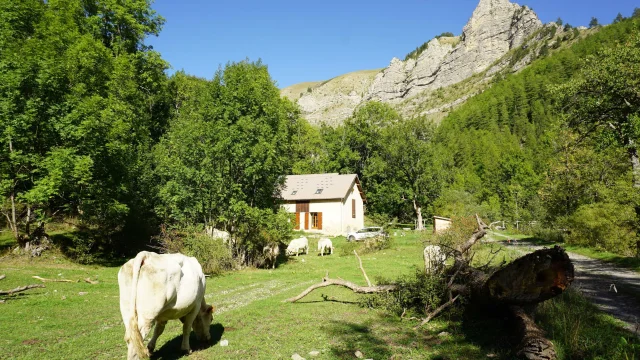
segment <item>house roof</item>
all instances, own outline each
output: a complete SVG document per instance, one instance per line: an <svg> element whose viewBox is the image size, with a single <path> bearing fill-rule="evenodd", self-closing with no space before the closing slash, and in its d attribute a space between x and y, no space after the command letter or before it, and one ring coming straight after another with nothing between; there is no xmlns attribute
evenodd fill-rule
<svg viewBox="0 0 640 360"><path fill-rule="evenodd" d="M344 199L348 194L353 185L355 184L364 202L367 202L358 178L356 174L347 174L341 175L337 173L329 173L325 174L293 175L286 176L285 185L281 193L281 199L288 201L317 200L340 199Z"/></svg>

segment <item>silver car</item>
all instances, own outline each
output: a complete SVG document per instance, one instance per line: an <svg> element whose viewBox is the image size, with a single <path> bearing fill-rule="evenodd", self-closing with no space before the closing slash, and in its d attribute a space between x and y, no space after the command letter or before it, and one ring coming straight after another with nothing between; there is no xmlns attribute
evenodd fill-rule
<svg viewBox="0 0 640 360"><path fill-rule="evenodd" d="M367 238L379 236L384 236L383 227L366 227L356 231L348 233L347 237L347 241L356 241L363 240Z"/></svg>

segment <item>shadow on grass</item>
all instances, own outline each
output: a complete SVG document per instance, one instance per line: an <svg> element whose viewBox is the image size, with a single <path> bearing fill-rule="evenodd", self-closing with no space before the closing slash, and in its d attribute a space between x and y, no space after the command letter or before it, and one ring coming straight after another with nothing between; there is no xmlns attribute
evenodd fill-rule
<svg viewBox="0 0 640 360"><path fill-rule="evenodd" d="M164 344L162 347L154 352L151 358L157 360L170 360L179 359L183 357L189 357L181 351L182 337L181 334ZM219 342L225 330L224 326L219 323L210 325L211 342L205 344L197 340L194 332L192 331L189 338L190 344L192 351L199 351L213 346Z"/></svg>
<svg viewBox="0 0 640 360"><path fill-rule="evenodd" d="M333 322L328 331L334 340L331 344L331 351L334 358L345 359L353 359L356 351L361 351L365 358L384 359L414 358L419 354L418 358L441 359L486 359L488 354L495 359L510 359L510 350L511 342L507 331L502 330L504 320L482 318L474 319L442 319L416 330L412 328L419 323L415 321L403 321L394 316L382 315L377 319L362 323L346 322Z"/></svg>

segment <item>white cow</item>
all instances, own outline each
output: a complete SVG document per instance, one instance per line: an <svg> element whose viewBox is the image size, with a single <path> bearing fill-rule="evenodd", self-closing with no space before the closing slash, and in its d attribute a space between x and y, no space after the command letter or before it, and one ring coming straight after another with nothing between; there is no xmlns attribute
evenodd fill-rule
<svg viewBox="0 0 640 360"><path fill-rule="evenodd" d="M267 267L270 263L272 269L274 269L278 255L280 254L279 244L277 242L273 242L268 244L263 247L263 255L267 264Z"/></svg>
<svg viewBox="0 0 640 360"><path fill-rule="evenodd" d="M333 253L334 248L330 239L328 238L320 238L318 242L318 250L320 253L322 257L327 249L330 251L330 254L334 254Z"/></svg>
<svg viewBox="0 0 640 360"><path fill-rule="evenodd" d="M303 253L308 254L309 245L308 244L308 240L306 237L302 236L302 237L292 240L289 244L286 250L286 255L291 255L295 253L297 257L300 252L305 252Z"/></svg>
<svg viewBox="0 0 640 360"><path fill-rule="evenodd" d="M423 253L426 273L430 274L437 271L443 267L446 259L446 254L442 251L440 246L436 245L429 245L425 247Z"/></svg>
<svg viewBox="0 0 640 360"><path fill-rule="evenodd" d="M207 226L205 229L206 234L213 238L218 238L222 239L223 243L226 244L229 242L230 238L230 233L226 231L221 230L214 228L211 226Z"/></svg>
<svg viewBox="0 0 640 360"><path fill-rule="evenodd" d="M205 278L201 266L195 258L179 254L159 254L143 251L120 268L118 275L120 295L120 308L125 327L125 338L128 348L128 359L136 359L147 358L154 349L158 338L162 333L168 320L179 319L183 322L183 336L181 349L186 352L190 352L189 337L192 325L199 340L210 341L211 337L209 330L212 319L213 307L206 304L204 297L206 287ZM155 324L154 333L145 349L143 342Z"/></svg>

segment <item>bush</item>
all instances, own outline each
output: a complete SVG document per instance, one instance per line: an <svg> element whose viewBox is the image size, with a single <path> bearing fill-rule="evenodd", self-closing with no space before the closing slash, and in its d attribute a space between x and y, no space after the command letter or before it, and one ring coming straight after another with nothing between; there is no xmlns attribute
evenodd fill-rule
<svg viewBox="0 0 640 360"><path fill-rule="evenodd" d="M453 217L451 226L444 231L437 234L435 238L435 243L443 245L452 248L456 248L461 244L467 241L472 233L477 229L477 222L474 216L468 216L466 217Z"/></svg>
<svg viewBox="0 0 640 360"><path fill-rule="evenodd" d="M415 274L402 277L397 280L393 281L382 279L377 280L377 284L397 284L399 290L391 292L375 294L362 298L361 303L364 307L379 308L390 312L399 315L406 311L406 315L420 316L425 314L425 310L430 312L440 306L444 301L446 290L446 282L442 275L428 275L421 269L416 269Z"/></svg>
<svg viewBox="0 0 640 360"><path fill-rule="evenodd" d="M596 203L580 206L576 212L568 218L568 226L571 232L567 239L568 243L577 245L588 246L621 254L630 256L634 254L636 234L634 227L635 219L635 213L632 205L624 205L613 203Z"/></svg>
<svg viewBox="0 0 640 360"><path fill-rule="evenodd" d="M233 269L236 264L232 256L230 249L223 243L221 239L213 238L205 234L203 230L196 226L175 229L163 230L156 239L159 243L159 247L162 253L181 253L186 255L195 257L201 265L204 273L212 275L218 275L225 271Z"/></svg>
<svg viewBox="0 0 640 360"><path fill-rule="evenodd" d="M393 245L393 241L390 236L378 236L376 237L368 238L361 241L346 242L343 246L340 247L340 256L347 256L352 255L355 249L359 255L370 253L382 250L391 248Z"/></svg>
<svg viewBox="0 0 640 360"><path fill-rule="evenodd" d="M531 232L534 237L542 240L556 243L565 241L565 232L560 229L553 229L538 227L534 227Z"/></svg>

